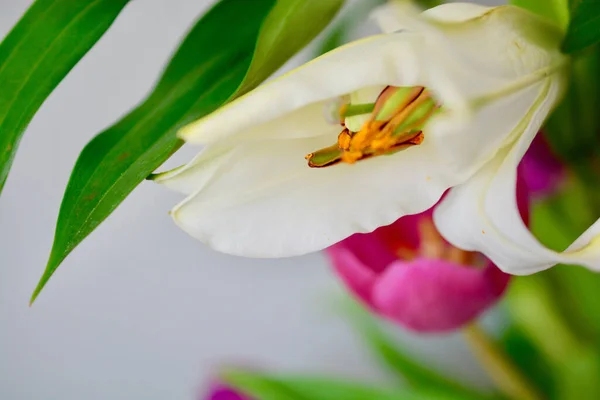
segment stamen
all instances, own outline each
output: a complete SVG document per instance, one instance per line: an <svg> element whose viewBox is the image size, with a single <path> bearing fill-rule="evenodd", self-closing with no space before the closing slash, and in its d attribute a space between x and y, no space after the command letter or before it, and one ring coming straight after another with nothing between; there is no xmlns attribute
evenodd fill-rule
<svg viewBox="0 0 600 400"><path fill-rule="evenodd" d="M310 154L306 155L305 158L308 162L309 167L314 168L320 168L328 166L336 163L340 161L342 156L343 151L336 145L330 147L322 149Z"/></svg>
<svg viewBox="0 0 600 400"><path fill-rule="evenodd" d="M340 149L345 150L349 150L352 139L352 135L348 129L344 129L338 136L338 145Z"/></svg>
<svg viewBox="0 0 600 400"><path fill-rule="evenodd" d="M352 119L353 123L347 126L342 122L344 129L338 136L337 144L310 154L306 156L310 167L322 167L334 164L340 161L351 164L361 160L375 156L393 154L422 143L424 138L423 128L439 107L428 90L423 87L398 87L388 86L379 95L375 103L346 104L340 107L339 112L341 120L348 122L347 118L371 113L370 119L359 117L365 121L359 130L355 123L356 119Z"/></svg>
<svg viewBox="0 0 600 400"><path fill-rule="evenodd" d="M388 86L382 93L377 100L375 114L376 115L375 120L380 121L387 121L395 115L399 113L420 96L424 89L423 87L405 87L399 88Z"/></svg>

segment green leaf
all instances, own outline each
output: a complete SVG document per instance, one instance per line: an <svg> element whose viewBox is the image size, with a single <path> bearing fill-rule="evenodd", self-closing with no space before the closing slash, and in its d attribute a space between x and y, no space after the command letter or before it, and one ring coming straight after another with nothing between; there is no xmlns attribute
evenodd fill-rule
<svg viewBox="0 0 600 400"><path fill-rule="evenodd" d="M186 123L208 114L228 101L251 89L280 67L287 59L321 31L342 5L343 0L330 0L322 2L307 2L303 0L222 0L200 20L188 35L175 55L155 89L146 100L119 121L92 140L81 153L72 173L61 205L53 246L46 270L32 296L32 303L61 262L86 237L127 197L136 186L164 162L182 143L176 136L177 130Z"/></svg>
<svg viewBox="0 0 600 400"><path fill-rule="evenodd" d="M0 193L3 188L18 147L19 142L25 129L41 105L54 89L75 65L107 30L129 0L104 0L84 1L62 0L38 0L33 4L5 38L0 45Z"/></svg>
<svg viewBox="0 0 600 400"><path fill-rule="evenodd" d="M394 343L383 331L378 322L372 314L354 301L349 301L346 309L355 328L363 338L371 351L396 376L413 388L428 388L437 390L457 396L462 399L475 399L498 398L494 395L487 395L479 393L460 384L426 367L414 360L403 351L398 343Z"/></svg>
<svg viewBox="0 0 600 400"><path fill-rule="evenodd" d="M560 298L553 298L553 306L560 312L570 328L578 337L579 341L587 340L589 342L600 343L600 283L600 275L581 267L560 265L540 274L540 278L550 287L552 292L562 294ZM572 178L561 192L547 199L533 208L531 219L531 229L541 242L554 250L563 250L569 245L596 220L598 210L594 208L594 198L590 196L590 185Z"/></svg>
<svg viewBox="0 0 600 400"><path fill-rule="evenodd" d="M563 100L551 115L546 125L545 132L554 151L564 160L576 169L580 179L589 180L588 184L592 189L596 184L596 175L588 176L591 170L587 164L591 163L595 164L597 159L600 155L600 115L597 110L597 105L600 101L600 46L597 45L574 59L570 66L569 74L570 84Z"/></svg>
<svg viewBox="0 0 600 400"><path fill-rule="evenodd" d="M330 31L326 34L316 52L316 55L320 55L332 50L346 43L347 39L354 31L357 26L360 27L362 22L365 18L365 16L369 15L374 8L379 6L385 4L386 0L362 0L348 5L349 10L340 18Z"/></svg>
<svg viewBox="0 0 600 400"><path fill-rule="evenodd" d="M596 43L600 42L600 0L581 0L574 10L571 20L569 24L566 36L563 43L562 48L565 53L571 53L579 51Z"/></svg>
<svg viewBox="0 0 600 400"><path fill-rule="evenodd" d="M560 265L530 277L521 277L513 283L508 299L515 322L522 332L546 361L542 362L546 371L549 364L553 373L554 398L577 398L580 393L585 393L588 398L600 398L600 384L597 377L600 373L600 300L598 296L600 289L600 275L581 267ZM560 192L534 207L530 227L543 244L556 250L563 250L596 220L598 210L597 189L585 181L572 176L569 182ZM576 170L589 169L576 166ZM552 336L545 333L552 332Z"/></svg>
<svg viewBox="0 0 600 400"><path fill-rule="evenodd" d="M535 385L538 390L542 391L544 398L553 400L557 398L555 394L555 384L552 374L552 370L547 361L540 353L536 347L522 331L514 326L510 326L503 334L501 342L504 350L519 369L526 372L527 376Z"/></svg>
<svg viewBox="0 0 600 400"><path fill-rule="evenodd" d="M337 13L345 0L310 1L300 0L279 0L266 20L261 30L252 63L244 80L236 94L240 95L254 88L270 75L325 28Z"/></svg>
<svg viewBox="0 0 600 400"><path fill-rule="evenodd" d="M320 47L317 49L316 54L318 56L326 53L340 46L345 43L346 37L349 30L349 27L346 20L344 20L332 29L327 35L321 43Z"/></svg>
<svg viewBox="0 0 600 400"><path fill-rule="evenodd" d="M587 342L574 331L556 306L556 293L562 293L555 290L544 277L545 273L514 279L508 297L511 314L515 325L530 341L552 369L553 379L556 389L556 398L563 399L579 398L580 393L585 393L587 398L593 399L600 398L600 382L597 378L600 374L600 358L597 344Z"/></svg>
<svg viewBox="0 0 600 400"><path fill-rule="evenodd" d="M565 30L569 22L569 5L567 0L509 0L509 3L516 6L521 7L550 20Z"/></svg>
<svg viewBox="0 0 600 400"><path fill-rule="evenodd" d="M391 390L378 387L372 387L351 382L322 378L274 376L244 371L228 371L221 377L224 381L243 393L256 399L265 400L391 400L462 400L462 398L446 393L430 390L400 389Z"/></svg>

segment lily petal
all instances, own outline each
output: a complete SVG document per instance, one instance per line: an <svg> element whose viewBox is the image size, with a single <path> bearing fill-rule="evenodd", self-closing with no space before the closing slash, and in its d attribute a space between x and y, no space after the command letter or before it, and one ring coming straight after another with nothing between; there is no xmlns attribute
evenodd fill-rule
<svg viewBox="0 0 600 400"><path fill-rule="evenodd" d="M466 250L480 251L493 261L502 271L517 275L524 275L533 273L549 268L558 263L575 264L583 265L594 270L600 270L600 220L593 225L563 253L555 252L543 246L529 231L519 215L516 192L516 178L517 166L533 139L537 130L562 88L555 79L550 85L548 94L537 109L532 109L530 113L529 126L515 144L506 147L487 165L467 182L452 189L434 212L434 221L441 234L454 245Z"/></svg>
<svg viewBox="0 0 600 400"><path fill-rule="evenodd" d="M250 138L268 132L279 138L285 136L286 128L317 116L326 101L337 96L345 95L365 87L382 85L403 86L425 86L434 91L436 97L446 108L458 112L466 112L466 99L500 90L508 84L551 63L553 59L560 56L559 50L536 49L546 45L545 40L525 41L522 32L515 28L514 18L526 19L525 24L533 26L533 31L542 30L544 37L558 35L557 30L518 7L501 7L494 9L475 7L477 12L466 12L470 20L461 19L460 23L437 23L441 15L466 14L461 10L469 8L466 4L454 4L429 10L421 16L415 9L404 9L402 21L407 21L408 29L402 32L370 37L336 49L256 89L217 111L183 128L179 136L191 143L206 144L234 135ZM300 129L309 136L319 129ZM395 14L394 10L383 8L380 13ZM302 112L302 118L293 114Z"/></svg>
<svg viewBox="0 0 600 400"><path fill-rule="evenodd" d="M371 306L371 294L373 285L377 278L377 274L354 253L348 248L342 245L337 244L330 247L326 250L331 262L337 273L354 295L360 298L366 305Z"/></svg>
<svg viewBox="0 0 600 400"><path fill-rule="evenodd" d="M453 56L470 67L469 74L480 74L490 77L514 79L531 73L566 58L561 54L557 45L562 39L562 30L550 22L522 8L508 5L496 7L485 7L477 4L463 3L444 4L427 10L419 15L415 15L415 7L406 1L395 1L382 6L375 11L373 15L384 31L391 32L401 31L417 33L424 38L424 46L433 48L425 51L430 52L437 48L441 55Z"/></svg>
<svg viewBox="0 0 600 400"><path fill-rule="evenodd" d="M261 86L209 115L183 128L180 132L180 137L191 143L206 144L232 136L249 138L267 133L276 138L285 138L289 129L296 131L295 137L323 134L321 129L305 125L313 120L323 121L321 128L325 127L326 120L322 117L326 101L339 96L346 95L367 86L389 85L402 86L415 86L426 81L418 62L420 58L414 40L406 40L407 34L373 36L341 47L322 56L290 72Z"/></svg>
<svg viewBox="0 0 600 400"><path fill-rule="evenodd" d="M252 257L278 257L302 254L322 249L347 237L356 232L369 232L380 226L389 224L402 215L422 212L436 203L446 189L457 182L457 177L449 174L445 166L434 161L437 157L432 142L425 141L422 145L403 151L400 156L382 156L362 161L357 165L340 164L330 168L316 169L308 168L304 159L306 153L329 144L332 138L319 137L307 139L259 141L232 149L221 169L206 179L200 189L173 209L172 215L176 223L188 233L219 251ZM396 171L391 178L388 171Z"/></svg>
<svg viewBox="0 0 600 400"><path fill-rule="evenodd" d="M424 11L420 13L421 10L410 0L397 0L390 2L375 9L371 16L375 20L382 31L386 33L391 33L406 29L411 30L417 30L428 29L423 24L419 24L419 20L413 17L418 14L425 16L432 21L443 23L462 23L482 16L493 8L471 3L463 3L443 4Z"/></svg>
<svg viewBox="0 0 600 400"><path fill-rule="evenodd" d="M252 257L280 257L298 255L322 249L357 232L370 232L405 215L419 213L433 206L448 188L463 183L496 156L499 148L514 142L520 134L530 134L533 127L519 124L542 93L546 82L564 60L557 50L547 50L543 41L528 41L511 30L510 18L526 18L512 7L491 12L464 25L456 24L377 36L342 47L258 88L218 111L185 128L181 134L187 141L208 145L188 166L158 177L159 181L190 196L171 212L177 224L192 236L223 252ZM442 105L442 112L432 117L424 129L425 142L393 155L375 157L353 165L343 164L317 169L307 168L303 155L336 142L337 132L335 125L327 125L321 111L331 99L377 85L408 86L425 86ZM425 18L417 24L429 25Z"/></svg>

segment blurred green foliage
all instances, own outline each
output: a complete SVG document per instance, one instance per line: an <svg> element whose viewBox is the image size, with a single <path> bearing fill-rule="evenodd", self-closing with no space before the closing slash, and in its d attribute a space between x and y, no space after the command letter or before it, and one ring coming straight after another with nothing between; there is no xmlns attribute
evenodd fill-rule
<svg viewBox="0 0 600 400"><path fill-rule="evenodd" d="M235 370L226 372L222 375L222 379L246 395L258 400L462 400L467 398L433 388L384 388L374 385L359 384L354 382L321 377L316 378L307 376L266 374L249 371Z"/></svg>
<svg viewBox="0 0 600 400"><path fill-rule="evenodd" d="M600 2L596 0L571 0L569 4L571 11L571 16L568 28L563 45L563 50L568 53L573 53L600 42Z"/></svg>

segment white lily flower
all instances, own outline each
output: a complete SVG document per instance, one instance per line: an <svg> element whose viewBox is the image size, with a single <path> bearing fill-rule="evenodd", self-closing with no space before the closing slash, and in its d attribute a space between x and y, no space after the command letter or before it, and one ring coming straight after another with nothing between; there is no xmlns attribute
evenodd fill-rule
<svg viewBox="0 0 600 400"><path fill-rule="evenodd" d="M155 180L188 196L171 211L175 222L186 232L221 252L253 257L278 257L298 255L326 248L356 232L369 232L404 215L422 212L437 203L447 189L455 187L439 208L435 219L443 234L455 245L484 252L503 269L516 274L540 270L540 264L565 260L547 250L534 251L530 242L512 246L522 235L534 240L518 217L514 199L515 167L565 87L564 69L568 60L558 50L561 32L550 23L522 9L510 6L491 8L470 4L446 4L419 14L409 4L397 2L380 8L374 15L386 33L346 45L324 55L234 101L210 115L183 128L179 135L189 143L205 145L200 154L186 166L157 176ZM598 267L598 258L585 249L567 256L572 261Z"/></svg>

